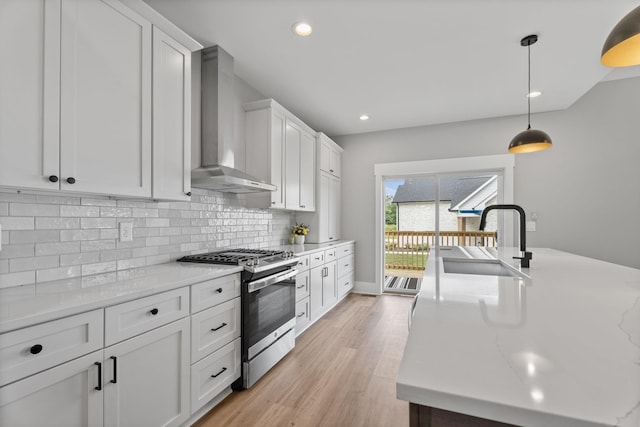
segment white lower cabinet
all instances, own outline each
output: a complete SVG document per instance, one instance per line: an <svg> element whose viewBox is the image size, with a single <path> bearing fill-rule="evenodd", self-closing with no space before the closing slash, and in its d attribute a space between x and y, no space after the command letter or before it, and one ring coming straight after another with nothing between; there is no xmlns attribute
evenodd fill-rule
<svg viewBox="0 0 640 427"><path fill-rule="evenodd" d="M103 351L100 350L0 388L0 425L10 427L32 427L37 426L60 427L98 427L103 425L103 391L95 389L100 386L99 364L103 362Z"/></svg>
<svg viewBox="0 0 640 427"><path fill-rule="evenodd" d="M191 366L191 408L192 414L223 391L240 376L241 362L241 341L239 337L233 341Z"/></svg>
<svg viewBox="0 0 640 427"><path fill-rule="evenodd" d="M190 321L187 317L175 322L106 348L103 373L104 405L104 416L105 426L134 426L139 427L178 426L190 417L189 392L189 351Z"/></svg>
<svg viewBox="0 0 640 427"><path fill-rule="evenodd" d="M337 302L336 283L336 261L331 261L321 266L311 269L310 274L310 310L311 320L315 321L331 308Z"/></svg>

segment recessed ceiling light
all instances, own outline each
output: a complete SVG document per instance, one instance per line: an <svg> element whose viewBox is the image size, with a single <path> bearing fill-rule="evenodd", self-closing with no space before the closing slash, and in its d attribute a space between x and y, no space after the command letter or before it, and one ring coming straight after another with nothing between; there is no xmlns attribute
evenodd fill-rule
<svg viewBox="0 0 640 427"><path fill-rule="evenodd" d="M534 98L538 97L543 94L541 93L543 92L535 90L533 91L532 91L528 94L527 95L528 98Z"/></svg>
<svg viewBox="0 0 640 427"><path fill-rule="evenodd" d="M309 35L312 33L312 29L311 25L305 22L298 22L293 25L293 29L294 33L300 36L304 37Z"/></svg>
<svg viewBox="0 0 640 427"><path fill-rule="evenodd" d="M362 121L366 121L369 120L370 117L368 115L364 114L360 116L360 120Z"/></svg>

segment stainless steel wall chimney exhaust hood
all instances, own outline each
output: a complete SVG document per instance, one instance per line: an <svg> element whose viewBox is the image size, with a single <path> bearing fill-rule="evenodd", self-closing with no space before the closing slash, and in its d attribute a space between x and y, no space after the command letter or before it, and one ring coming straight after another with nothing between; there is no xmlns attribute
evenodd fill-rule
<svg viewBox="0 0 640 427"><path fill-rule="evenodd" d="M234 125L234 114L233 109L234 95L233 84L234 78L233 65L234 61L231 55L218 46L213 46L202 51L202 58L201 139L201 167L192 170L192 187L232 193L249 193L269 191L274 191L276 186L266 183L235 168L235 142L233 133Z"/></svg>

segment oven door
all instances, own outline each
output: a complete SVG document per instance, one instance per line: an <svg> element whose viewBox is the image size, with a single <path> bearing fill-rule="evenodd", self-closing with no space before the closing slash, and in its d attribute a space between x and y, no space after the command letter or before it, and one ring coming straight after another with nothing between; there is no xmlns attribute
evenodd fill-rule
<svg viewBox="0 0 640 427"><path fill-rule="evenodd" d="M283 271L253 280L246 284L245 309L243 316L243 333L243 337L246 347L244 354L250 360L270 345L295 325L295 277L298 270L289 268Z"/></svg>

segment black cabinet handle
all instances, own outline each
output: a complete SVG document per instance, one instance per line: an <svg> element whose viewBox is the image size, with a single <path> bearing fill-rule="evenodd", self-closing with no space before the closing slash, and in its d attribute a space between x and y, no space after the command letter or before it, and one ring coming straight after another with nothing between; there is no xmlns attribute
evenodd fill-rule
<svg viewBox="0 0 640 427"><path fill-rule="evenodd" d="M223 291L223 289L221 288L217 288L216 291L218 293L222 293Z"/></svg>
<svg viewBox="0 0 640 427"><path fill-rule="evenodd" d="M98 362L93 363L98 366L98 386L94 387L94 389L99 391L102 390L102 363Z"/></svg>
<svg viewBox="0 0 640 427"><path fill-rule="evenodd" d="M216 374L211 375L212 378L216 378L217 377L227 370L227 369L228 368L224 367Z"/></svg>
<svg viewBox="0 0 640 427"><path fill-rule="evenodd" d="M150 310L150 314L155 315L157 315L159 311L157 308L154 308Z"/></svg>
<svg viewBox="0 0 640 427"><path fill-rule="evenodd" d="M297 317L303 317L305 314L305 312L303 312L299 314L298 313Z"/></svg>
<svg viewBox="0 0 640 427"><path fill-rule="evenodd" d="M114 384L117 383L117 357L113 356L112 356L109 358L113 360L113 379L109 381Z"/></svg>
<svg viewBox="0 0 640 427"><path fill-rule="evenodd" d="M306 208L306 205L300 205L300 208Z"/></svg>
<svg viewBox="0 0 640 427"><path fill-rule="evenodd" d="M76 181L75 178L72 177L68 177L66 180L67 183L71 184L75 184Z"/></svg>
<svg viewBox="0 0 640 427"><path fill-rule="evenodd" d="M305 285L300 285L302 286L297 286L297 289L301 289L305 287Z"/></svg>
<svg viewBox="0 0 640 427"><path fill-rule="evenodd" d="M228 323L223 322L220 326L216 328L212 328L211 331L217 331L222 328L228 325L226 324Z"/></svg>
<svg viewBox="0 0 640 427"><path fill-rule="evenodd" d="M37 354L38 354L43 350L43 346L39 344L35 344L37 345L33 345L30 349L30 353L34 355Z"/></svg>
<svg viewBox="0 0 640 427"><path fill-rule="evenodd" d="M58 182L59 179L58 176L54 175L52 175L48 177L49 181L52 182Z"/></svg>
<svg viewBox="0 0 640 427"><path fill-rule="evenodd" d="M192 194L191 192L187 192L186 195L190 197Z"/></svg>

